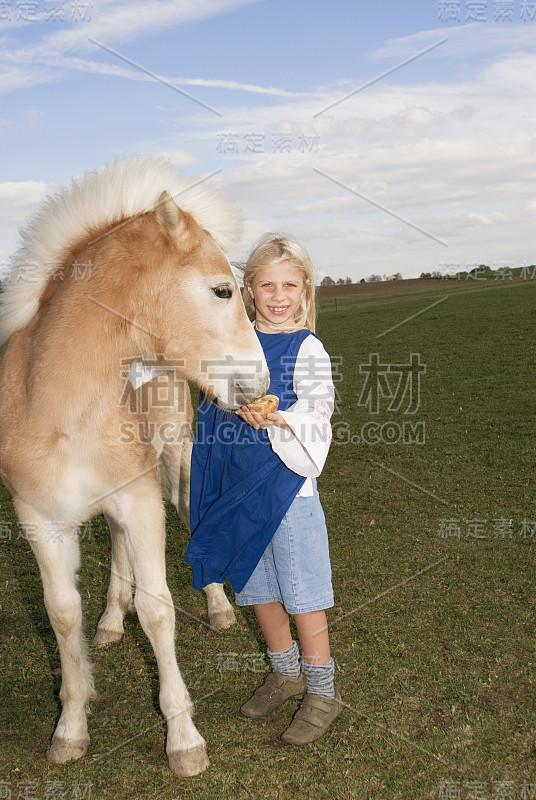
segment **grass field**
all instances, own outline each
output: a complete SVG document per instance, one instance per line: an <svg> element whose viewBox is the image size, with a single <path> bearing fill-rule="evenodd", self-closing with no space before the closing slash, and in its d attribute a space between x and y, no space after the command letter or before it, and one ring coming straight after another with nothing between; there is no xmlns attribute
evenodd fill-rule
<svg viewBox="0 0 536 800"><path fill-rule="evenodd" d="M32 786L31 798L132 798L212 800L305 800L377 798L381 800L536 798L535 603L532 587L536 549L535 456L534 452L536 280L472 281L439 281L394 293L381 292L319 300L318 333L337 366L339 403L333 420L335 440L319 484L330 535L336 602L329 614L337 683L347 707L326 738L304 749L287 747L277 739L297 705L290 701L260 725L241 717L237 709L263 678L262 643L250 610L237 610L238 625L220 634L207 629L204 596L191 590L190 569L182 562L188 533L168 507L168 580L177 608L177 652L181 669L196 705L196 724L208 743L211 764L207 773L186 781L171 776L164 753L164 728L157 702L158 686L154 656L134 614L127 617L125 640L109 649L92 651L98 694L89 721L92 744L86 757L62 767L48 765L43 757L59 713L59 657L44 609L37 567L26 542L16 537L12 507L6 489L1 490L0 592L1 698L0 797L18 797L25 784ZM88 634L92 634L105 604L110 540L100 517L82 541L84 559L80 583ZM412 413L408 413L409 388L399 408L390 410L385 380L391 392L413 352L423 367L418 394L414 374ZM377 414L361 399L366 376L361 370L376 352L383 374ZM420 431L421 443L405 432Z"/></svg>

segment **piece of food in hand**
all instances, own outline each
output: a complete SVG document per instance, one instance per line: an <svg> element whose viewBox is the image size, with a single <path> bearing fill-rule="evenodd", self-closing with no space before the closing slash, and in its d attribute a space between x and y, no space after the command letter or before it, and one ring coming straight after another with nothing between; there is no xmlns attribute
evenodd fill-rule
<svg viewBox="0 0 536 800"><path fill-rule="evenodd" d="M272 395L265 395L257 399L247 405L248 409L256 412L266 419L268 414L273 413L277 410L279 402L278 396Z"/></svg>

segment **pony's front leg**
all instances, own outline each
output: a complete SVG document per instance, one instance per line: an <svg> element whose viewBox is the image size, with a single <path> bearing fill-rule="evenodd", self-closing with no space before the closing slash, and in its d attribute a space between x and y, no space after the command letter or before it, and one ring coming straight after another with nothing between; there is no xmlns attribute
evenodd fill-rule
<svg viewBox="0 0 536 800"><path fill-rule="evenodd" d="M145 476L136 482L135 494L128 492L116 492L110 512L125 530L127 546L134 573L135 585L135 605L140 622L153 648L158 666L160 685L160 706L168 725L166 749L170 767L174 773L183 776L193 776L205 770L208 765L205 742L194 726L191 717L193 706L176 661L174 636L175 626L174 606L165 578L165 513L158 483Z"/></svg>
<svg viewBox="0 0 536 800"><path fill-rule="evenodd" d="M207 598L207 602L209 619L210 626L217 630L227 629L236 622L235 613L224 591L222 583L212 583L203 588Z"/></svg>
<svg viewBox="0 0 536 800"><path fill-rule="evenodd" d="M44 601L51 624L56 636L60 656L62 677L60 696L62 711L46 757L50 762L59 764L83 756L89 746L86 712L89 701L95 695L90 664L87 655L86 643L82 631L82 615L81 598L76 586L76 577L80 564L80 555L78 539L74 526L59 528L57 521L51 522L46 520L32 507L14 497L15 509L38 563L44 590Z"/></svg>
<svg viewBox="0 0 536 800"><path fill-rule="evenodd" d="M93 641L94 645L102 647L112 643L120 641L124 633L123 620L132 600L132 571L127 550L124 531L109 514L104 514L110 529L112 549L110 580L107 596L107 603L105 611L99 621Z"/></svg>

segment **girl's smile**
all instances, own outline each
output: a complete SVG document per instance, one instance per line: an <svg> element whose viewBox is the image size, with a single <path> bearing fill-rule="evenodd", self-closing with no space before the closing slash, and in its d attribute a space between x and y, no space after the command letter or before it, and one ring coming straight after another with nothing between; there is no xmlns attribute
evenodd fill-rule
<svg viewBox="0 0 536 800"><path fill-rule="evenodd" d="M283 327L287 322L294 323L294 318L299 309L305 289L304 281L299 270L286 261L275 265L267 267L257 272L247 287L248 291L254 302L256 315L256 328L264 332L271 332L274 325Z"/></svg>

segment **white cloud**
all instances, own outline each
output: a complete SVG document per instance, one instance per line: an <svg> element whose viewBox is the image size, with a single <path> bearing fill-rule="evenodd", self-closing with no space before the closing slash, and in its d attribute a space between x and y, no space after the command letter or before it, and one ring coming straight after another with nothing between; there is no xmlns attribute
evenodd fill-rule
<svg viewBox="0 0 536 800"><path fill-rule="evenodd" d="M23 182L6 182L0 183L0 202L6 210L8 206L23 207L39 203L54 185L48 185L41 181L25 181Z"/></svg>
<svg viewBox="0 0 536 800"><path fill-rule="evenodd" d="M134 77L135 72L127 70L117 71L117 66L84 60L80 55L103 51L88 39L94 39L110 46L128 42L186 22L198 21L227 12L256 1L254 0L146 0L142 2L114 2L93 3L89 22L82 21L47 34L35 43L19 47L11 40L4 38L1 59L8 73L0 88L3 92L49 81L62 74L59 68L73 69ZM186 83L189 79L177 80Z"/></svg>
<svg viewBox="0 0 536 800"><path fill-rule="evenodd" d="M117 63L109 63L74 57L55 56L46 58L46 64L57 68L118 77L141 82L150 82L160 78L173 86L195 86L231 90L263 95L291 97L315 96L311 93L292 92L278 87L268 87L222 79L211 79L170 76L158 73L158 78L152 77L134 67L129 68L121 66L123 53L119 53L116 57ZM141 65L148 69L150 65ZM111 59L115 58L112 53Z"/></svg>
<svg viewBox="0 0 536 800"><path fill-rule="evenodd" d="M421 58L423 80L402 82L402 67L395 79L387 77L315 118L315 113L375 75L341 80L312 92L290 92L270 86L193 78L167 78L178 85L209 86L244 91L241 105L217 105L225 117L198 116L193 108L174 119L168 107L157 109L164 115L167 134L158 141L133 142L140 153L161 152L180 168L200 163L199 173L222 168L223 191L241 207L246 227L241 250L231 256L238 260L264 230L289 230L305 243L320 274L358 279L374 273L402 272L405 276L435 269L443 262L480 263L536 261L533 251L533 193L536 116L531 80L536 71L536 56L526 51L534 34L534 27L489 25L478 27L472 25L422 32L387 43L374 54L380 62L377 74L448 34L448 42ZM47 37L32 47L12 53L10 86L39 80L37 69L48 79L59 76L65 67L141 80L152 79L108 57L103 62L80 56L91 50L81 41L89 34L110 44L109 30L118 30L114 44L146 34L146 17L165 5L168 15L153 23L168 26L197 13L200 17L234 8L237 3L212 0L202 3L157 3L153 0L142 4L103 3L94 27ZM0 207L6 210L0 229L0 244L5 248L45 184L0 184ZM449 244L448 249L356 195L312 171L314 166ZM272 152L272 134L285 131L292 139L291 152ZM239 140L238 153L217 149L218 137L225 131ZM247 134L263 135L263 151L245 153ZM299 152L296 142L302 136L317 137L317 151ZM6 199L9 186L15 186L13 203ZM425 59L434 59L429 72L425 67Z"/></svg>
<svg viewBox="0 0 536 800"><path fill-rule="evenodd" d="M224 172L225 192L241 205L246 221L246 247L265 229L288 229L304 241L320 270L335 277L364 277L373 272L386 273L400 271L405 275L435 269L444 261L524 264L532 250L533 210L529 210L536 140L523 131L505 138L483 140L475 130L475 135L450 139L447 135L394 145L334 150L327 155L319 153L314 157L295 154L265 155L254 163L231 166ZM446 242L448 249L408 225L312 171L317 166L410 222Z"/></svg>
<svg viewBox="0 0 536 800"><path fill-rule="evenodd" d="M54 184L47 184L41 181L26 181L22 182L8 182L0 183L0 280L7 275L9 268L9 256L15 251L17 244L17 233L19 229L48 193L56 188Z"/></svg>
<svg viewBox="0 0 536 800"><path fill-rule="evenodd" d="M481 24L447 25L432 29L418 31L407 36L386 40L369 55L378 60L388 60L394 66L397 62L410 57L429 46L447 37L447 41L421 57L423 63L425 59L438 60L449 58L456 59L460 58L466 59L469 53L472 58L483 57L495 60L498 53L519 51L524 48L532 50L534 46L534 26L530 24L518 23L503 25L489 21Z"/></svg>
<svg viewBox="0 0 536 800"><path fill-rule="evenodd" d="M154 33L182 23L202 20L234 9L252 2L254 0L143 0L143 2L114 2L99 5L96 15L93 9L90 21L61 29L42 38L40 42L20 48L14 53L16 58L29 60L70 53L90 52L95 50L95 45L88 41L89 37L117 43L131 41L139 37Z"/></svg>
<svg viewBox="0 0 536 800"><path fill-rule="evenodd" d="M322 270L336 277L362 277L374 272L386 273L400 270L404 275L435 269L441 261L525 263L536 260L533 250L533 213L528 210L533 196L536 108L526 95L536 68L536 56L515 51L515 44L527 45L529 32L501 29L501 48L491 60L499 32L491 32L477 49L484 57L480 66L449 74L449 79L392 85L388 79L334 107L329 113L313 118L314 113L342 94L339 87L323 87L316 98L305 96L290 103L283 99L274 105L256 106L253 126L251 107L222 108L230 130L239 138L241 154L221 153L226 192L243 206L248 244L265 229L289 228L306 242ZM448 249L313 171L314 166L450 244ZM270 153L271 132L286 131L293 137L292 153ZM244 154L244 137L251 131L264 132L264 153ZM296 142L299 134L318 135L318 152L297 153ZM206 123L198 133L201 141L214 143L222 122ZM454 35L455 53L466 47L467 31ZM433 37L426 31L418 44L422 48ZM407 56L416 43L412 36L404 51Z"/></svg>
<svg viewBox="0 0 536 800"><path fill-rule="evenodd" d="M491 88L493 92L513 92L518 97L523 94L527 94L532 102L534 95L534 76L536 69L536 55L532 53L522 53L509 56L491 64L482 71L481 76L486 86Z"/></svg>
<svg viewBox="0 0 536 800"><path fill-rule="evenodd" d="M45 113L46 112L34 109L28 109L25 113L30 119L30 127L33 129L37 127L39 123L45 116Z"/></svg>
<svg viewBox="0 0 536 800"><path fill-rule="evenodd" d="M155 154L164 158L176 167L180 168L198 163L200 159L196 156L186 151L178 149L167 149ZM150 155L155 155L154 151L150 150L145 154ZM142 156L145 153L139 151Z"/></svg>

